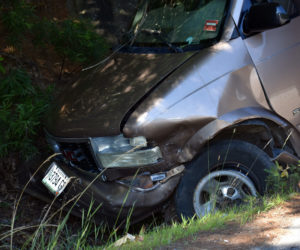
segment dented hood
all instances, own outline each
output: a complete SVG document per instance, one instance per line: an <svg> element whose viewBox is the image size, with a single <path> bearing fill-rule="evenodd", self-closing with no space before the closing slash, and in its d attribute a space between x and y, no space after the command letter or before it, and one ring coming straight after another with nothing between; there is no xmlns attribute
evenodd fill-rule
<svg viewBox="0 0 300 250"><path fill-rule="evenodd" d="M60 97L56 99L51 110L47 115L45 125L47 130L52 134L59 137L87 137L115 135L120 133L120 125L122 120L126 114L148 91L159 83L169 74L195 53L154 54L127 54L119 53L100 66L96 68L86 71L79 80L65 88Z"/></svg>

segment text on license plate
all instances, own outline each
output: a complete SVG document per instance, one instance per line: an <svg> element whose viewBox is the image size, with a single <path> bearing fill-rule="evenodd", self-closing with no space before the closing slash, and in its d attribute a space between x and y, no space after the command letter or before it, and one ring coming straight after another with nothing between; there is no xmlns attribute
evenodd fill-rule
<svg viewBox="0 0 300 250"><path fill-rule="evenodd" d="M57 196L62 193L62 192L70 181L70 178L64 173L62 169L59 168L55 162L54 162L50 165L48 173L45 175L42 181L43 184L56 196Z"/></svg>

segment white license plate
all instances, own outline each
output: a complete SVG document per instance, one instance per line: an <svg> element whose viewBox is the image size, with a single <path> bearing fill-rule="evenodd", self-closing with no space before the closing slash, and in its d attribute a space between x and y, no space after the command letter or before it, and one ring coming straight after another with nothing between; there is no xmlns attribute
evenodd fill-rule
<svg viewBox="0 0 300 250"><path fill-rule="evenodd" d="M56 196L60 195L63 191L67 185L69 183L70 179L57 165L54 161L50 166L49 169L50 169L46 175L44 177L42 181L43 184Z"/></svg>

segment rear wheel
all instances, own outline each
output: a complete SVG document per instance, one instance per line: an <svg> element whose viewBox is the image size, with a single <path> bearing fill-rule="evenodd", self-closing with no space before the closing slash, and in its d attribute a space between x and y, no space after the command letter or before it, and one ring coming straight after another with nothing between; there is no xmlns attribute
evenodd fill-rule
<svg viewBox="0 0 300 250"><path fill-rule="evenodd" d="M198 157L188 165L185 174L182 178L176 192L176 209L179 216L192 217L195 213L198 217L202 217L208 213L218 210L224 210L230 206L242 204L248 195L255 196L259 193L263 195L266 184L265 180L267 176L266 170L273 164L266 153L254 145L247 142L236 140L231 141L222 141L208 148Z"/></svg>

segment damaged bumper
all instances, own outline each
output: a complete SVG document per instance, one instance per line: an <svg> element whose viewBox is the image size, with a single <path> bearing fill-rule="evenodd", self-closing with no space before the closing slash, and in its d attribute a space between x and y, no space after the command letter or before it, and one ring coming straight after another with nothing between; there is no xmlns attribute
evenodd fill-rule
<svg viewBox="0 0 300 250"><path fill-rule="evenodd" d="M63 205L67 209L72 208L72 213L79 216L82 216L82 210L89 208L93 200L93 208L100 207L95 218L98 220L105 220L110 223L114 223L116 218L125 219L130 212L132 222L136 222L146 217L150 214L165 201L169 198L175 189L180 179L181 174L184 170L184 166L178 166L166 172L152 175L143 174L108 182L103 181L101 177L103 173L95 174L77 169L72 169L59 161L56 165L68 176L72 179L63 192L57 197L51 193L42 182L42 180L46 174L53 160L48 161L39 167L44 159L36 159L32 162L27 162L23 168L22 174L24 174L24 168L27 168L27 173L31 173L27 177L21 176L20 181L23 187L30 179L30 181L26 191L35 196L48 202L56 199L55 204L61 207Z"/></svg>

